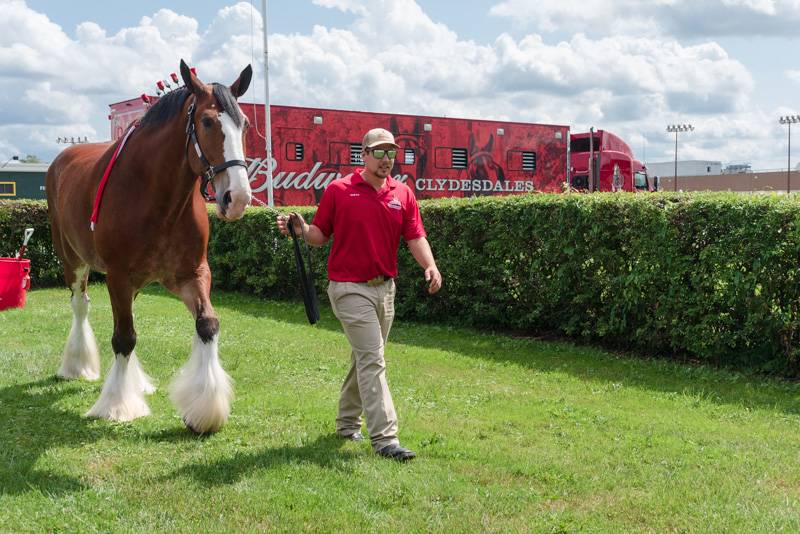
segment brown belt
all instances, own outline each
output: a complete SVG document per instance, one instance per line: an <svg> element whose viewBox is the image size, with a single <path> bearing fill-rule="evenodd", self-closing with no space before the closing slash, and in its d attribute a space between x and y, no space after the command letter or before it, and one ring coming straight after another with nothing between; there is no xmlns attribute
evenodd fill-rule
<svg viewBox="0 0 800 534"><path fill-rule="evenodd" d="M392 277L388 277L381 275L378 276L365 282L367 285L373 287L378 286L382 284L391 280L392 280Z"/></svg>

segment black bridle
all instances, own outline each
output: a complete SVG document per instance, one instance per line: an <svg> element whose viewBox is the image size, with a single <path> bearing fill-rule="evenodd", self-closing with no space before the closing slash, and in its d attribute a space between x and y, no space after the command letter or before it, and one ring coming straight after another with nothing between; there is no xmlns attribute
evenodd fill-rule
<svg viewBox="0 0 800 534"><path fill-rule="evenodd" d="M234 166L241 166L247 169L247 165L245 161L241 160L232 160L226 161L219 165L213 166L205 156L199 144L196 134L196 129L194 124L195 100L190 105L187 113L188 119L186 130L187 138L186 142L187 162L188 160L188 147L190 142L193 143L196 153L204 168L201 178L200 192L206 201L216 201L215 197L210 195L207 190L209 183L213 186L213 178L220 172Z"/></svg>

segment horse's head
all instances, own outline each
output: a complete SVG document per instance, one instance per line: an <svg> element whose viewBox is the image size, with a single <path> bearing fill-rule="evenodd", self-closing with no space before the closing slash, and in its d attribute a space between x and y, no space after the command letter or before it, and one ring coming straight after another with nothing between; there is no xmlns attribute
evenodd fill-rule
<svg viewBox="0 0 800 534"><path fill-rule="evenodd" d="M492 153L494 141L494 136L490 135L489 139L486 145L478 147L474 134L470 134L469 148L470 154L470 158L468 170L468 176L470 180L490 180L493 172L496 181L504 182L505 178L502 167L495 162Z"/></svg>
<svg viewBox="0 0 800 534"><path fill-rule="evenodd" d="M189 150L189 163L194 172L201 168L200 174L212 182L216 194L218 218L230 221L241 218L252 197L245 160L244 141L245 131L249 125L248 120L238 105L237 99L246 92L252 77L252 68L248 65L230 87L218 84L207 85L198 79L182 59L180 69L185 86L194 97L190 98L187 134L194 148Z"/></svg>

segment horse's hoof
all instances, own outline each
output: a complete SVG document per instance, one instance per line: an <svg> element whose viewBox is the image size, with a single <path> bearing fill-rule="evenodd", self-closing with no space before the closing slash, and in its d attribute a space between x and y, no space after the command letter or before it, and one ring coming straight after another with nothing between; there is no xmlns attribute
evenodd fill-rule
<svg viewBox="0 0 800 534"><path fill-rule="evenodd" d="M212 434L216 432L214 431L201 431L193 426L184 418L185 419L182 419L187 429L197 436L207 436Z"/></svg>

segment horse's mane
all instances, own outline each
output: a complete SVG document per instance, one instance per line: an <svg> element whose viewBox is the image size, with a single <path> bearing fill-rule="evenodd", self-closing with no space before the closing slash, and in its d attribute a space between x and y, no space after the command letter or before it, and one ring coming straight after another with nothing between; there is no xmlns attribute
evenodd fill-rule
<svg viewBox="0 0 800 534"><path fill-rule="evenodd" d="M174 90L161 97L156 104L149 108L140 122L140 126L158 126L163 124L179 113L180 113L186 100L190 94L187 88L183 87L179 89Z"/></svg>
<svg viewBox="0 0 800 534"><path fill-rule="evenodd" d="M190 93L184 86L168 93L159 99L157 103L148 109L140 122L140 126L161 126L180 113ZM227 112L237 126L241 127L243 119L241 111L235 98L228 87L214 82L212 86L213 95L223 111Z"/></svg>

